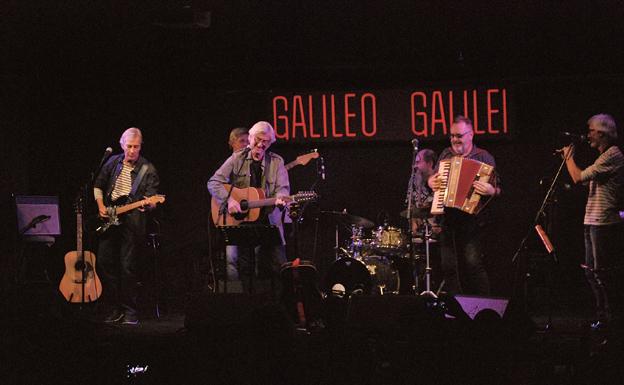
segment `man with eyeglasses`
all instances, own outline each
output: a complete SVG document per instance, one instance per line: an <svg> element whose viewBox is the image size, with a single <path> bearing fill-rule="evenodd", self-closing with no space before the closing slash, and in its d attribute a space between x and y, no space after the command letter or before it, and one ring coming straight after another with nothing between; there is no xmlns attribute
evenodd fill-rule
<svg viewBox="0 0 624 385"><path fill-rule="evenodd" d="M260 121L253 125L248 133L249 139L249 145L233 153L214 174L207 183L207 187L211 195L220 205L225 204L230 215L243 212L239 202L230 195L224 184L229 184L240 189L251 187L263 189L265 194L266 198L276 198L275 206L261 208L260 218L254 222L243 222L243 226L252 224L273 225L277 226L281 237L281 245L275 246L256 246L252 255L246 247L236 246L228 251L230 260L235 261L234 265L228 266L228 276L240 278L243 290L247 293L259 293L271 290L273 295L277 295L278 287L277 275L282 264L286 261L284 232L281 218L283 209L286 204L285 198L290 194L289 177L282 157L267 150L276 140L274 129L268 122ZM256 270L254 263L254 258L257 265L258 280L253 280Z"/></svg>
<svg viewBox="0 0 624 385"><path fill-rule="evenodd" d="M622 304L622 272L624 264L624 219L620 214L624 192L624 156L616 143L618 138L616 124L612 116L605 114L597 114L588 119L588 132L587 139L591 147L597 150L600 154L593 164L582 170L574 160L574 145L565 146L561 152L566 162L567 169L574 183L588 184L589 192L584 216L585 262L584 266L586 278L594 294L597 318L591 325L593 330L603 329L609 321L620 321L624 310Z"/></svg>
<svg viewBox="0 0 624 385"><path fill-rule="evenodd" d="M444 284L443 290L450 294L467 294L488 295L490 291L490 283L483 261L481 241L487 221L487 211L478 211L477 215L468 214L455 208L446 208L441 221L441 231L439 240L441 261L441 267ZM438 159L434 174L429 178L428 184L435 191L442 189L442 181L437 171L439 167L440 161L458 156L479 161L495 167L495 159L490 153L483 149L479 148L473 143L474 131L471 120L463 116L457 116L452 123L450 131L450 142L451 146L443 150ZM501 194L499 177L495 169L495 175L490 179L491 183L478 181L472 182L475 192L485 197L494 197ZM487 204L482 198L481 205Z"/></svg>

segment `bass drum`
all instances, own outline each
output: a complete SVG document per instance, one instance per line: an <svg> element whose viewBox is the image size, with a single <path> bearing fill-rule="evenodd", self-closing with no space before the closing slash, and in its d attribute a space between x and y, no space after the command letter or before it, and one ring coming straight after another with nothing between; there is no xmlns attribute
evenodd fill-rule
<svg viewBox="0 0 624 385"><path fill-rule="evenodd" d="M361 258L366 267L371 277L373 294L378 294L382 295L387 294L399 294L400 280L399 274L392 261L384 256L372 255Z"/></svg>
<svg viewBox="0 0 624 385"><path fill-rule="evenodd" d="M336 260L330 268L327 274L325 287L326 291L329 295L341 295L338 284L344 286L344 294L349 295L356 293L357 289L362 294L368 295L373 294L398 294L400 283L398 271L393 266L391 261L383 256L377 256L373 255L364 257L360 260L355 258L345 257Z"/></svg>
<svg viewBox="0 0 624 385"><path fill-rule="evenodd" d="M327 272L325 283L325 292L329 295L334 295L338 296L345 295L349 296L356 290L360 290L362 294L370 294L371 288L371 277L367 268L360 260L349 257L342 257L334 262ZM340 293L343 289L338 284L342 285L344 289L344 293Z"/></svg>

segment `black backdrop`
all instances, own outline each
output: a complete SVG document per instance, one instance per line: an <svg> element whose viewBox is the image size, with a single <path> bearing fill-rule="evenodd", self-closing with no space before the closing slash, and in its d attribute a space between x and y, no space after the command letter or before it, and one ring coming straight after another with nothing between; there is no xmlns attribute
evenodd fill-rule
<svg viewBox="0 0 624 385"><path fill-rule="evenodd" d="M56 275L62 274L62 254L74 247L73 198L108 145L118 150L117 140L125 128L138 125L144 132L143 154L158 166L167 200L162 210L164 264L172 296L182 295L203 285L208 244L208 197L204 183L228 154L227 133L234 126L250 126L256 121L270 118L265 95L273 89L410 89L417 86L499 79L514 85L516 137L509 140L482 143L496 158L506 194L495 203L495 230L487 243L488 265L496 295L509 295L513 268L509 261L527 230L544 193L539 181L552 175L560 160L551 153L560 146L558 131L584 132L586 119L597 112L609 112L622 122L622 55L619 49L623 34L615 23L619 9L588 9L580 2L565 9L526 2L505 8L491 4L476 8L403 2L385 8L385 2L334 2L328 9L302 2L285 9L280 2L205 2L212 12L212 26L206 30L158 25L174 2L154 2L152 7L137 1L102 6L86 2L80 5L23 4L13 7L7 25L5 80L2 152L2 174L3 234L14 241L14 228L11 222L11 194L60 195L64 235L55 243L49 263ZM318 187L323 198L301 226L300 256L315 261L323 270L333 259L333 223L320 216L316 253L314 257L314 210L346 210L375 221L385 209L392 224L403 225L400 220L412 151L409 142L384 141L372 143L331 143L315 145L326 159L327 180ZM569 290L583 285L578 267L582 254L582 215L585 195L580 187L560 191L553 237L561 256L561 280ZM307 189L316 177L314 164L291 171L292 191ZM289 161L310 148L302 144L275 145L273 150ZM14 254L15 242L3 243L3 264ZM420 145L439 151L447 144L443 142L422 140ZM583 148L578 156L587 163L595 154ZM534 238L530 247L540 250ZM8 269L4 280L12 280Z"/></svg>

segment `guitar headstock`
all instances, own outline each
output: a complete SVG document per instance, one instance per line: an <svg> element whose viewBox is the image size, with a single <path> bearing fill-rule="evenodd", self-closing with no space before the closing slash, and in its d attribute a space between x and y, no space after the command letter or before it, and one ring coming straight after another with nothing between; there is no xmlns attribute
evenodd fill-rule
<svg viewBox="0 0 624 385"><path fill-rule="evenodd" d="M317 158L320 156L317 150L315 148L313 151L307 154L301 155L296 158L297 165L298 164L304 166L312 160Z"/></svg>
<svg viewBox="0 0 624 385"><path fill-rule="evenodd" d="M314 191L301 191L299 192L293 196L293 201L296 202L307 202L316 201L318 198L318 194Z"/></svg>
<svg viewBox="0 0 624 385"><path fill-rule="evenodd" d="M155 196L146 197L144 200L145 203L143 204L151 204L149 205L156 204L160 204L165 202L165 195L153 195Z"/></svg>

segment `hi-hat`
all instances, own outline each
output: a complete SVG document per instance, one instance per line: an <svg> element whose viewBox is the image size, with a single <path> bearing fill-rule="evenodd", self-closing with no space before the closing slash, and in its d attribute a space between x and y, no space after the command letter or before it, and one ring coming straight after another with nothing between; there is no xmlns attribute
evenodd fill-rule
<svg viewBox="0 0 624 385"><path fill-rule="evenodd" d="M432 207L428 206L426 207L416 208L412 208L411 213L411 217L414 218L428 218L432 216L431 212L431 208ZM404 218L408 218L407 208L406 210L401 211L399 215Z"/></svg>
<svg viewBox="0 0 624 385"><path fill-rule="evenodd" d="M345 211L342 212L338 211L321 211L321 214L330 216L334 218L335 220L344 224L360 226L364 228L373 228L375 223L365 218L351 214L350 214Z"/></svg>

